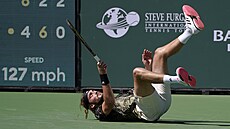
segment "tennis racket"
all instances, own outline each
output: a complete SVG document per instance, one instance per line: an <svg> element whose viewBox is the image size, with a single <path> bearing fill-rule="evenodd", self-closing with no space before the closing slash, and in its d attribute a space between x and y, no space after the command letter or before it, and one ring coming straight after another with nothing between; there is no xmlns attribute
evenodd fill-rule
<svg viewBox="0 0 230 129"><path fill-rule="evenodd" d="M91 48L83 38L72 24L67 18L66 21L69 27L74 33L75 35L80 41L87 49L93 56L96 61L99 62L101 61L99 57L97 55Z"/></svg>

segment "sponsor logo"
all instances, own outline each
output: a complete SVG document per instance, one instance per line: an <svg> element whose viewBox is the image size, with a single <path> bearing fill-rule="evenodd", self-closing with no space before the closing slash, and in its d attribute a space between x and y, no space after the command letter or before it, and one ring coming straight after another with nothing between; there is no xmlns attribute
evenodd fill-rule
<svg viewBox="0 0 230 129"><path fill-rule="evenodd" d="M109 36L113 38L119 38L123 36L128 32L130 26L131 27L137 26L140 21L140 17L138 13L133 11L132 11L128 13L124 10L122 8L114 7L109 9L104 13L104 14L101 20L101 22L97 23L96 27L103 30ZM185 21L184 23L185 18L183 13L179 12L145 12L143 16L145 20L144 25L145 32L147 33L151 32L156 33L169 33L167 32L182 33L185 29Z"/></svg>
<svg viewBox="0 0 230 129"><path fill-rule="evenodd" d="M213 41L216 42L220 43L224 42L228 42L226 41L230 40L230 30L225 31L218 29L219 30L214 30L213 33ZM230 44L227 44L227 49L226 49L229 53L230 51Z"/></svg>
<svg viewBox="0 0 230 129"><path fill-rule="evenodd" d="M148 32L159 32L157 33L166 32L171 32L171 31L176 33L177 32L183 32L185 28L185 24L184 20L185 18L183 13L174 13L170 12L166 13L160 12L152 12L154 13L147 12L149 13L145 13L145 31Z"/></svg>
<svg viewBox="0 0 230 129"><path fill-rule="evenodd" d="M117 7L113 7L113 8L108 9L104 14L102 18L102 21L97 24L96 27L99 29L103 29L105 33L109 36L113 38L119 38L123 36L128 32L129 28L130 27L135 26L139 23L140 19L139 14L133 11L128 13L122 9Z"/></svg>

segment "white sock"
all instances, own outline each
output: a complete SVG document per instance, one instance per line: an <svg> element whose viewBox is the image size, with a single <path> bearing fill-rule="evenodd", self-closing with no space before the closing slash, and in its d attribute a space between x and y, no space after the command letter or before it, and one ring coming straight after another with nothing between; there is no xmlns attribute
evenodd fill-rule
<svg viewBox="0 0 230 129"><path fill-rule="evenodd" d="M191 30L190 29L186 29L178 38L181 43L186 44L186 43L190 38L192 35Z"/></svg>
<svg viewBox="0 0 230 129"><path fill-rule="evenodd" d="M166 83L179 83L180 80L178 76L176 76L164 75L163 78L163 82Z"/></svg>

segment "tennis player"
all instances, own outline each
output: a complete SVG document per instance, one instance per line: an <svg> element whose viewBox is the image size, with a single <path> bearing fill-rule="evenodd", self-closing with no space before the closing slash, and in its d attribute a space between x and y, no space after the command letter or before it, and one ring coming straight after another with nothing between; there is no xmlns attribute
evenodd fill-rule
<svg viewBox="0 0 230 129"><path fill-rule="evenodd" d="M102 92L94 90L89 90L84 92L81 100L81 104L85 109L85 113L87 118L88 110L91 110L94 114L96 118L102 121L146 121L150 122L157 121L161 116L167 112L171 104L171 93L170 84L175 83L182 84L188 86L195 87L196 83L196 79L185 70L184 68L180 67L176 69L176 74L173 76L168 74L167 59L171 56L177 53L187 42L191 37L199 32L204 29L204 25L200 18L198 13L189 5L185 5L182 7L185 17L185 31L175 39L169 43L164 46L157 48L154 53L154 55L152 58L152 52L148 50L144 49L142 55L142 61L144 65L144 68L136 68L133 70L134 88L126 93L120 94L115 97L114 96L107 73L107 67L105 63L101 61L97 63L97 66L101 81L102 87Z"/></svg>

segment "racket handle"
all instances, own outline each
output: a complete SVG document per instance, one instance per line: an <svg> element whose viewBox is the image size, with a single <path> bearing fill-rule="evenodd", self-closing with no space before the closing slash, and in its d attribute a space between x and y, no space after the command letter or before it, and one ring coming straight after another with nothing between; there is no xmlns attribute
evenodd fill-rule
<svg viewBox="0 0 230 129"><path fill-rule="evenodd" d="M100 62L100 58L96 55L95 54L94 59L98 62Z"/></svg>

